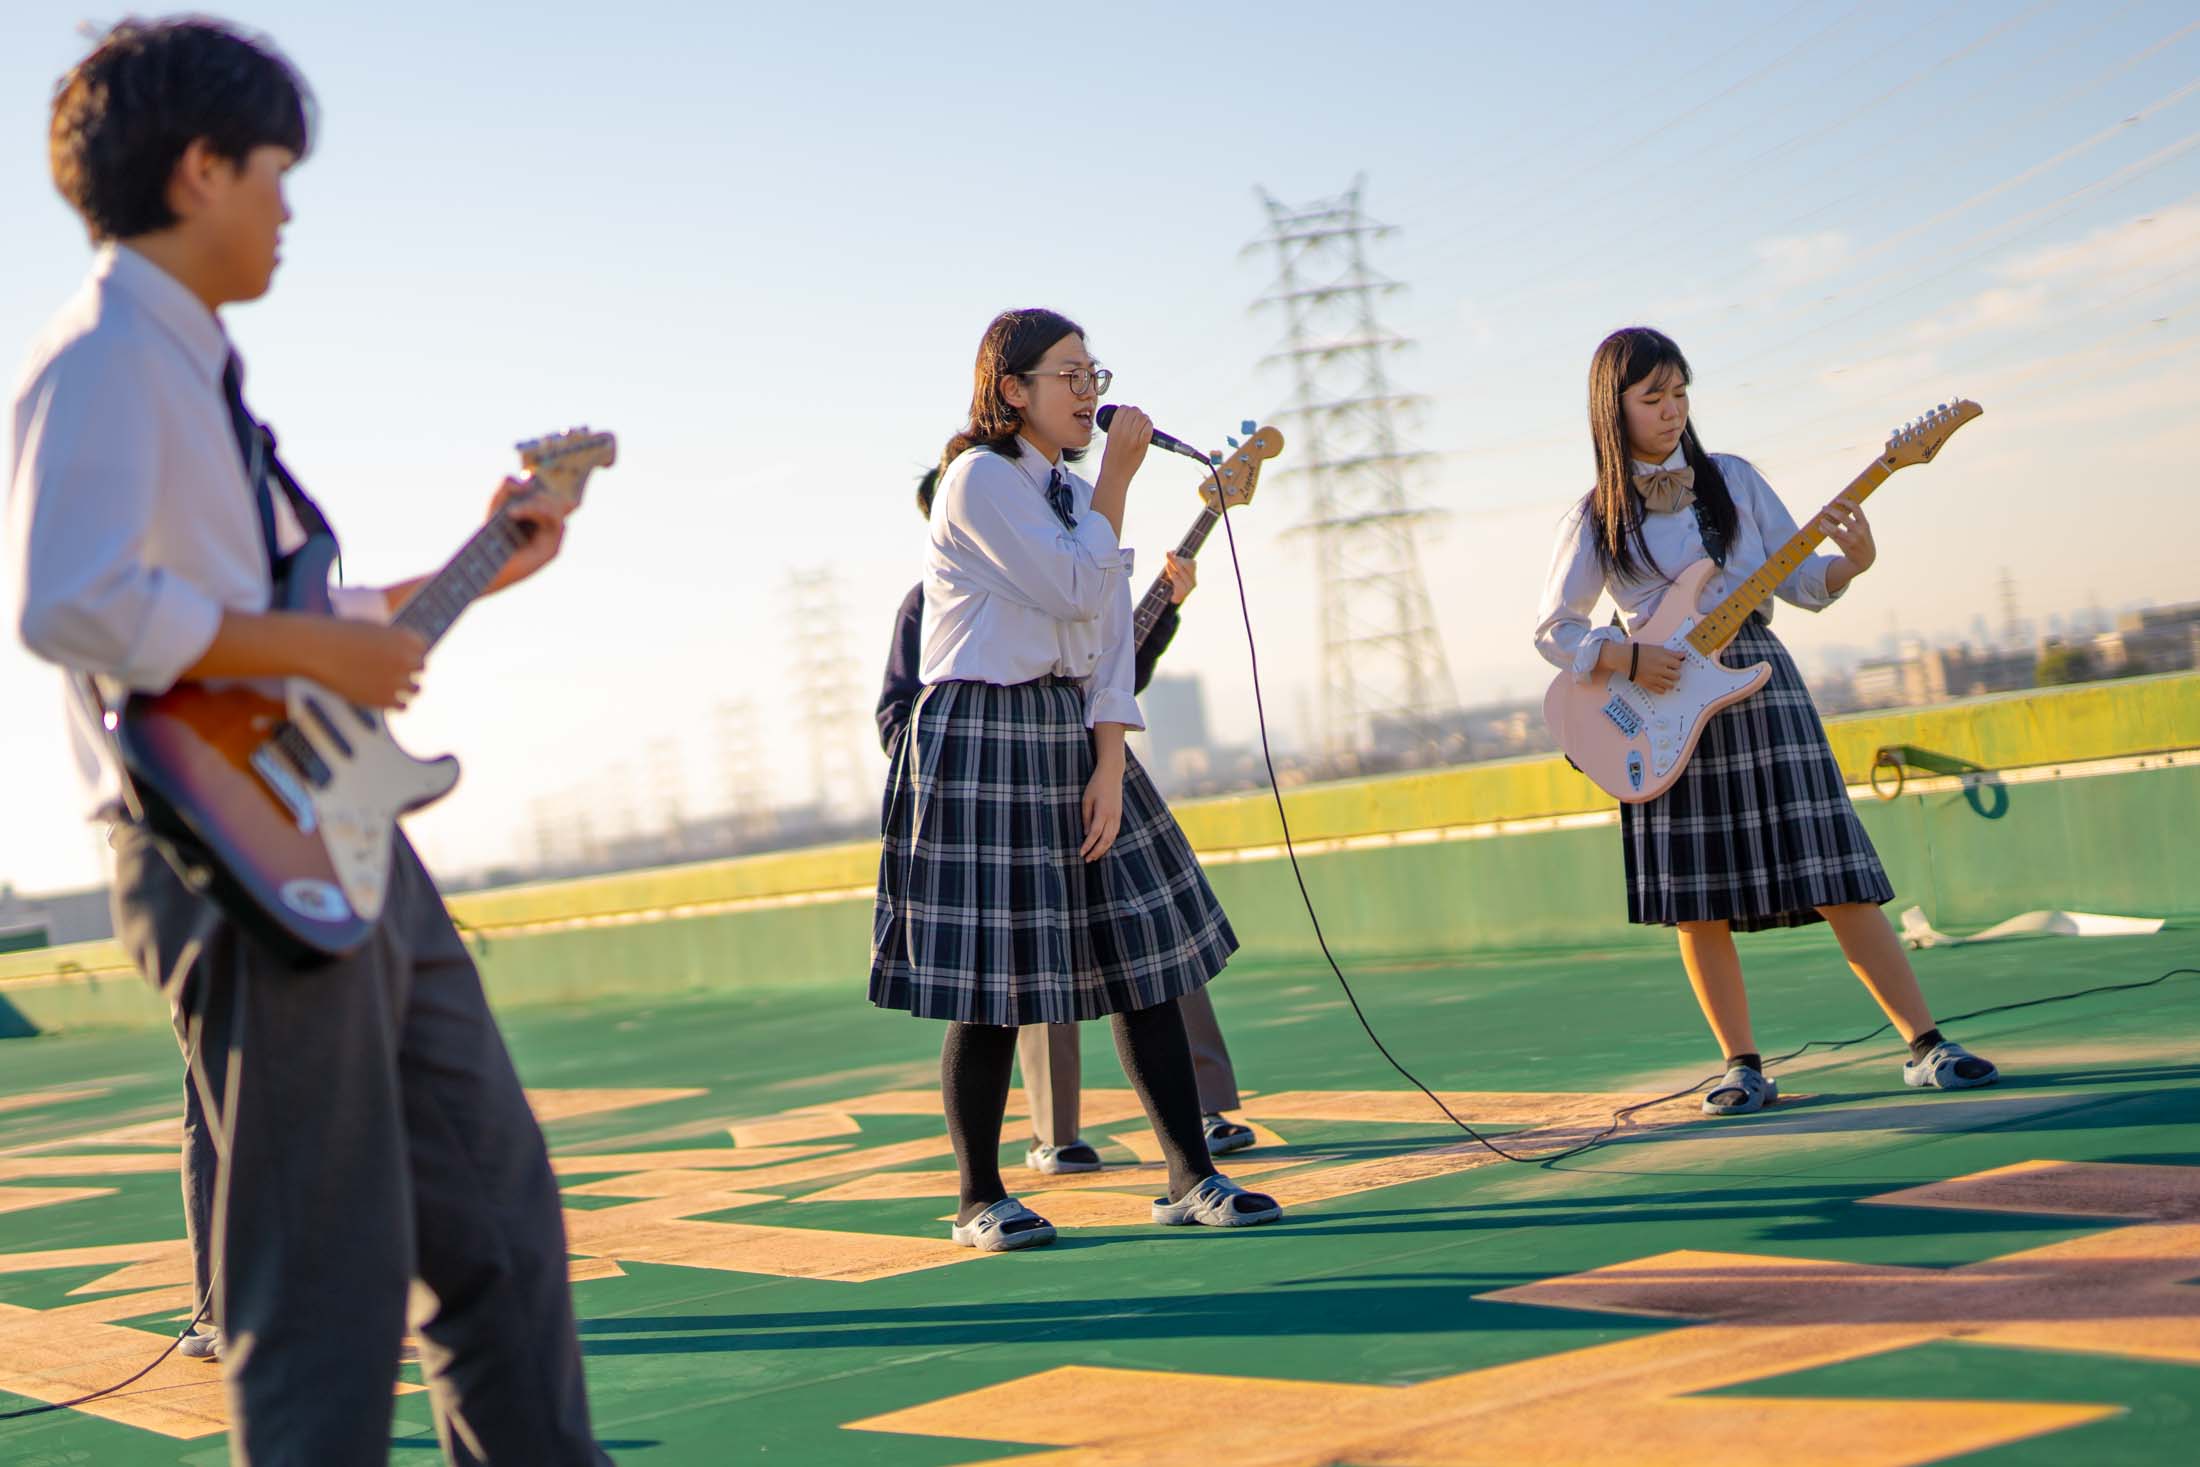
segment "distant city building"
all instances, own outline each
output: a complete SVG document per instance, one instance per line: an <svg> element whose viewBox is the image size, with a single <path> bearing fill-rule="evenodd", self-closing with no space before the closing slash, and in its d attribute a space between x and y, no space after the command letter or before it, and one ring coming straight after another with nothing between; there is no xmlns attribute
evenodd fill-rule
<svg viewBox="0 0 2200 1467"><path fill-rule="evenodd" d="M1171 789L1195 787L1207 776L1211 761L1211 743L1202 682L1197 676L1156 675L1138 699L1146 722L1153 776Z"/></svg>
<svg viewBox="0 0 2200 1467"><path fill-rule="evenodd" d="M2185 670L2200 665L2200 602L2152 608L2119 616L2114 630L2095 635L2092 645L2101 676L2119 676Z"/></svg>

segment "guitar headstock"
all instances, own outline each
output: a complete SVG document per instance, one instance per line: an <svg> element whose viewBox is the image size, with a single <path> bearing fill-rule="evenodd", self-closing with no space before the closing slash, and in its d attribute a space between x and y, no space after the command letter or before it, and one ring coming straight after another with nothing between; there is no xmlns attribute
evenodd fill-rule
<svg viewBox="0 0 2200 1467"><path fill-rule="evenodd" d="M1244 443L1237 445L1233 439L1234 450L1227 458L1217 457L1212 477L1200 492L1208 507L1218 513L1249 502L1256 486L1263 462L1280 454L1284 445L1283 434L1273 426L1254 427L1248 422L1244 428L1250 435Z"/></svg>
<svg viewBox="0 0 2200 1467"><path fill-rule="evenodd" d="M1959 399L1953 402L1941 404L1932 411L1892 432L1880 461L1890 471L1931 461L1952 435L1964 425L1982 414L1983 408L1973 400Z"/></svg>
<svg viewBox="0 0 2200 1467"><path fill-rule="evenodd" d="M613 433L592 431L584 426L516 444L522 465L538 491L558 501L568 514L580 504L588 475L595 469L611 466L616 460L616 439Z"/></svg>

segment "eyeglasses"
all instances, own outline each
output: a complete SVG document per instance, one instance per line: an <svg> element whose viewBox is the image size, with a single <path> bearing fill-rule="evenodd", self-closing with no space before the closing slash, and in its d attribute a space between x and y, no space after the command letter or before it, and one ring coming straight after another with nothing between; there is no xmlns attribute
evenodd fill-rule
<svg viewBox="0 0 2200 1467"><path fill-rule="evenodd" d="M1051 375L1068 379L1070 391L1076 396L1093 395L1100 398L1106 395L1112 382L1113 372L1104 368L1078 368L1061 370L1050 374L1035 372L1018 374L1027 378L1034 378L1041 375Z"/></svg>

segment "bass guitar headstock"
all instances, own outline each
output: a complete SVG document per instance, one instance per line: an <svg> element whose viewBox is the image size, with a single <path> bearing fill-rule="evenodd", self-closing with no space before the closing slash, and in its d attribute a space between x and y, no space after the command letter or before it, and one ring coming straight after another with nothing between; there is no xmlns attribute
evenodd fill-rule
<svg viewBox="0 0 2200 1467"><path fill-rule="evenodd" d="M1284 445L1283 434L1274 426L1257 426L1248 419L1240 430L1249 436L1241 445L1235 437L1229 440L1234 451L1225 457L1218 452L1213 455L1213 475L1200 492L1208 507L1218 513L1249 502L1255 490L1263 462L1280 454Z"/></svg>

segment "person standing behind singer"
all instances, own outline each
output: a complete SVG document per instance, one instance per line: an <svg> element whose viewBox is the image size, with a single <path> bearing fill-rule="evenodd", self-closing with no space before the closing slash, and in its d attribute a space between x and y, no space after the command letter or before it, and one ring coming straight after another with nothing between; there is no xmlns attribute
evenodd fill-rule
<svg viewBox="0 0 2200 1467"><path fill-rule="evenodd" d="M1215 1171L1203 1133L1194 1071L1177 999L1209 982L1236 949L1236 939L1184 836L1123 739L1141 721L1132 691L1130 553L1118 545L1125 495L1151 440L1151 420L1126 408L1111 433L1096 486L1066 470L1092 439L1094 406L1109 377L1090 356L1082 327L1052 310L1005 311L989 324L978 350L968 423L948 441L928 539L921 692L886 790L870 984L872 1003L948 1023L942 1051L942 1097L960 1174L960 1205L950 1236L963 1245L999 1252L1052 1242L1055 1227L1005 1192L998 1147L1019 1026L1112 1017L1119 1056L1161 1144L1169 1171L1168 1195L1152 1204L1156 1223L1234 1226L1280 1218L1275 1199L1240 1188Z"/></svg>

